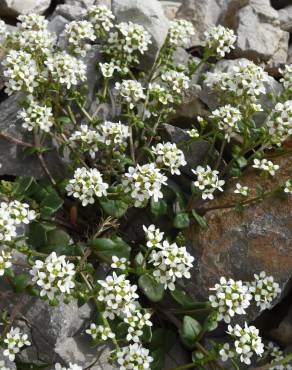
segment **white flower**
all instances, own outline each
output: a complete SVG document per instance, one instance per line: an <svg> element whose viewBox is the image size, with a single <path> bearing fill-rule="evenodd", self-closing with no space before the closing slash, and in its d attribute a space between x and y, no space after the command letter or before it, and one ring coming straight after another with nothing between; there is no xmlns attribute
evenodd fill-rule
<svg viewBox="0 0 292 370"><path fill-rule="evenodd" d="M180 175L181 173L179 169L179 167L184 166L187 164L183 151L177 148L177 146L175 143L167 142L165 143L159 143L154 147L153 145L151 149L153 153L157 156L156 158L156 162L158 166L163 166L168 167L172 175L177 174L175 175Z"/></svg>
<svg viewBox="0 0 292 370"><path fill-rule="evenodd" d="M280 146L283 141L290 135L292 134L292 99L283 103L277 103L275 107L272 111L267 120L266 123L270 137L269 138L271 142Z"/></svg>
<svg viewBox="0 0 292 370"><path fill-rule="evenodd" d="M30 30L39 31L43 30L47 28L49 22L45 18L44 16L38 14L32 13L31 14L25 15L20 15L16 18L21 22L16 24L18 25L17 26L20 31Z"/></svg>
<svg viewBox="0 0 292 370"><path fill-rule="evenodd" d="M3 276L5 272L5 270L11 267L12 265L11 260L12 258L11 253L5 250L3 250L1 251L0 260L0 276Z"/></svg>
<svg viewBox="0 0 292 370"><path fill-rule="evenodd" d="M221 360L224 362L231 358L233 358L235 355L234 350L232 350L230 349L230 345L227 343L226 342L220 350L219 353L221 357Z"/></svg>
<svg viewBox="0 0 292 370"><path fill-rule="evenodd" d="M65 52L62 53L57 53L53 56L49 56L45 63L54 80L59 83L66 86L67 89L69 89L73 86L77 85L81 81L86 81L86 65L80 60L70 55Z"/></svg>
<svg viewBox="0 0 292 370"><path fill-rule="evenodd" d="M157 101L164 105L166 105L174 102L173 97L166 88L162 86L157 83L149 83L148 88L150 99L151 100Z"/></svg>
<svg viewBox="0 0 292 370"><path fill-rule="evenodd" d="M276 345L272 342L269 342L267 347L266 348L269 353L270 357L272 358L271 365L268 369L269 370L292 370L292 366L289 364L281 364L281 361L284 360L285 357L283 352L280 348L280 347Z"/></svg>
<svg viewBox="0 0 292 370"><path fill-rule="evenodd" d="M113 62L109 62L111 63L99 63L99 65L102 75L106 78L111 78L113 75L115 71L115 70L119 70L119 67Z"/></svg>
<svg viewBox="0 0 292 370"><path fill-rule="evenodd" d="M127 280L125 275L117 275L114 271L112 275L107 276L105 280L97 280L101 287L98 293L97 299L105 304L104 311L104 316L112 320L117 316L125 315L135 310L135 300L140 297L136 294L137 286L135 285L131 285L129 280Z"/></svg>
<svg viewBox="0 0 292 370"><path fill-rule="evenodd" d="M19 202L20 201L14 200L8 204L10 215L10 217L14 220L15 224L22 224L20 223L28 224L36 218L36 214L34 210L30 210L28 204Z"/></svg>
<svg viewBox="0 0 292 370"><path fill-rule="evenodd" d="M161 232L160 229L155 227L155 225L151 224L147 229L147 227L143 225L143 229L145 233L145 235L147 242L146 244L148 248L158 248L162 247L162 243L164 235L164 232Z"/></svg>
<svg viewBox="0 0 292 370"><path fill-rule="evenodd" d="M199 166L196 169L191 171L196 175L197 175L197 181L193 182L194 186L200 190L202 191L202 197L204 200L207 199L214 199L214 197L213 193L217 190L223 191L222 187L225 183L224 179L220 181L218 176L219 172L215 170L211 170L210 166L207 165L206 168Z"/></svg>
<svg viewBox="0 0 292 370"><path fill-rule="evenodd" d="M84 167L80 168L77 168L74 174L74 178L70 180L68 185L66 186L66 190L69 196L73 195L74 198L78 198L82 203L83 206L87 206L89 204L93 204L95 201L94 197L101 197L107 195L107 189L109 185L103 181L101 173L96 169L87 169Z"/></svg>
<svg viewBox="0 0 292 370"><path fill-rule="evenodd" d="M200 135L199 134L198 130L195 128L190 129L192 130L187 130L187 134L192 138L199 138Z"/></svg>
<svg viewBox="0 0 292 370"><path fill-rule="evenodd" d="M220 279L220 284L215 284L215 287L209 289L215 291L215 295L209 295L209 301L211 302L211 306L217 310L217 321L223 320L227 323L230 323L235 314L241 315L246 314L245 310L249 307L252 296L249 292L249 287L241 282L243 281L235 281L232 279L226 280L223 276Z"/></svg>
<svg viewBox="0 0 292 370"><path fill-rule="evenodd" d="M170 26L168 32L168 40L169 44L175 47L180 47L178 46L184 47L188 46L188 45L190 41L190 37L195 34L195 31L193 26L192 23L186 20L182 19L178 19L170 22Z"/></svg>
<svg viewBox="0 0 292 370"><path fill-rule="evenodd" d="M126 270L129 265L129 263L126 258L119 258L116 256L112 256L112 262L111 267L114 269Z"/></svg>
<svg viewBox="0 0 292 370"><path fill-rule="evenodd" d="M17 91L24 91L32 94L35 88L38 84L37 80L38 74L37 66L31 55L23 51L10 50L5 59L2 63L4 67L4 71L3 74L6 80L5 86L6 84L5 92L9 95Z"/></svg>
<svg viewBox="0 0 292 370"><path fill-rule="evenodd" d="M288 180L285 184L284 191L285 193L292 194L292 180Z"/></svg>
<svg viewBox="0 0 292 370"><path fill-rule="evenodd" d="M28 341L28 336L27 334L23 334L21 333L19 327L15 328L11 327L10 331L5 335L4 340L4 345L5 349L2 354L6 357L8 357L10 361L14 361L15 357L16 354L25 346L30 346L31 344L29 340Z"/></svg>
<svg viewBox="0 0 292 370"><path fill-rule="evenodd" d="M39 105L36 101L31 101L29 107L25 108L18 112L18 118L24 121L22 127L30 131L37 127L45 132L49 132L54 123L53 118L52 108L50 107Z"/></svg>
<svg viewBox="0 0 292 370"><path fill-rule="evenodd" d="M150 255L149 261L155 268L153 272L153 276L157 278L161 284L163 284L165 289L169 288L170 290L174 290L175 286L174 284L178 278L185 278L189 279L191 276L189 271L193 266L194 257L190 255L187 251L185 247L178 247L176 243L169 244L168 240L164 240L161 246L157 246L158 250L153 250Z"/></svg>
<svg viewBox="0 0 292 370"><path fill-rule="evenodd" d="M127 140L130 135L129 128L129 126L121 123L122 122L116 122L104 121L99 127L101 136L101 140L105 145L109 146L120 147L121 145L125 145Z"/></svg>
<svg viewBox="0 0 292 370"><path fill-rule="evenodd" d="M80 143L80 148L82 152L86 152L88 151L90 155L94 160L96 153L97 152L98 152L100 144L103 140L100 133L98 131L89 129L90 128L86 125L81 125L80 128L80 132L79 130L74 132L73 133L69 139L71 141Z"/></svg>
<svg viewBox="0 0 292 370"><path fill-rule="evenodd" d="M115 334L112 331L110 327L101 325L96 326L96 324L92 323L91 322L90 328L86 330L86 333L90 335L91 335L92 339L95 340L102 340L104 341L110 338L110 339L115 338Z"/></svg>
<svg viewBox="0 0 292 370"><path fill-rule="evenodd" d="M145 95L144 95L142 86L140 82L133 80L124 80L120 83L116 82L115 87L116 90L119 96L121 96L124 101L129 104L129 108L132 109L136 106L134 105L138 103L142 100L145 99Z"/></svg>
<svg viewBox="0 0 292 370"><path fill-rule="evenodd" d="M281 293L281 290L278 283L275 282L273 276L267 276L265 271L263 271L258 275L254 274L255 281L251 282L249 290L254 297L257 306L260 307L261 311L267 309L271 308L271 304L276 297Z"/></svg>
<svg viewBox="0 0 292 370"><path fill-rule="evenodd" d="M128 329L128 333L126 338L129 342L132 341L138 343L142 340L140 338L143 334L143 328L146 326L152 326L152 322L149 320L151 316L150 312L144 314L139 311L134 311L136 312L127 313L127 314L124 318L124 322L128 324L129 325Z"/></svg>
<svg viewBox="0 0 292 370"><path fill-rule="evenodd" d="M161 190L162 185L166 185L167 177L162 174L160 170L155 163L149 163L151 164L138 165L135 167L129 167L127 173L125 173L124 178L122 182L125 188L124 189L126 193L130 193L131 197L135 200L134 207L140 207L144 205L151 197L156 202L163 197Z"/></svg>
<svg viewBox="0 0 292 370"><path fill-rule="evenodd" d="M269 78L268 74L264 71L262 67L256 65L250 61L243 61L245 62L240 62L238 66L234 66L230 72L219 72L213 73L209 72L207 73L206 84L212 88L216 91L220 92L226 92L234 94L238 97L245 97L245 104L254 104L259 95L267 93L264 84Z"/></svg>
<svg viewBox="0 0 292 370"><path fill-rule="evenodd" d="M161 79L175 92L179 94L183 93L183 92L189 88L189 84L190 80L189 77L182 72L180 72L173 70L168 70L161 75Z"/></svg>
<svg viewBox="0 0 292 370"><path fill-rule="evenodd" d="M292 64L288 65L285 65L284 69L279 69L279 71L283 76L280 80L280 82L282 82L285 89L291 89L292 85Z"/></svg>
<svg viewBox="0 0 292 370"><path fill-rule="evenodd" d="M240 132L239 124L240 120L241 122L242 116L240 112L237 108L233 107L230 105L225 105L213 111L210 117L211 118L218 124L219 129L223 131L225 134L225 139L227 139L227 141L230 141L230 138L236 134L236 132Z"/></svg>
<svg viewBox="0 0 292 370"><path fill-rule="evenodd" d="M149 350L145 348L140 344L135 343L130 345L127 347L123 347L120 351L116 353L117 357L117 361L120 367L120 370L139 370L150 369L150 363L154 360L149 354Z"/></svg>
<svg viewBox="0 0 292 370"><path fill-rule="evenodd" d="M253 326L248 326L246 322L244 328L238 325L233 326L228 325L228 333L236 339L234 344L236 353L240 355L240 361L247 365L251 365L251 357L253 356L253 352L260 356L264 353L264 346L262 342L261 337L257 334L259 334L259 330Z"/></svg>
<svg viewBox="0 0 292 370"><path fill-rule="evenodd" d="M236 190L235 188L234 193L241 194L243 196L248 196L249 188L247 186L243 186L239 183L236 184Z"/></svg>
<svg viewBox="0 0 292 370"><path fill-rule="evenodd" d="M90 21L93 25L97 36L100 37L106 32L108 32L113 26L112 20L115 18L113 14L107 7L102 5L96 6L97 5L93 5L88 8L88 10L87 15Z"/></svg>
<svg viewBox="0 0 292 370"><path fill-rule="evenodd" d="M51 300L57 295L61 294L65 294L70 295L72 289L76 286L73 280L75 275L75 267L73 263L66 261L66 256L57 256L55 252L52 252L44 261L36 260L30 272L32 276L32 281L36 283L41 289L40 296L47 298Z"/></svg>
<svg viewBox="0 0 292 370"><path fill-rule="evenodd" d="M88 41L94 41L96 38L94 31L93 25L89 22L85 20L80 21L73 21L65 26L65 32L67 39L72 51L76 54L85 57L87 52L91 47Z"/></svg>
<svg viewBox="0 0 292 370"><path fill-rule="evenodd" d="M68 368L66 367L62 367L61 364L57 363L55 365L55 370L82 370L82 367L76 364L70 363L69 362L69 366Z"/></svg>
<svg viewBox="0 0 292 370"><path fill-rule="evenodd" d="M273 164L273 162L266 159L260 159L262 160L256 159L254 159L254 163L252 167L268 172L271 176L274 176L276 171L281 167L278 165Z"/></svg>
<svg viewBox="0 0 292 370"><path fill-rule="evenodd" d="M204 34L206 38L204 43L206 47L214 52L216 56L223 57L233 49L236 47L234 45L237 37L235 35L233 30L224 27L220 25L216 26L211 26Z"/></svg>

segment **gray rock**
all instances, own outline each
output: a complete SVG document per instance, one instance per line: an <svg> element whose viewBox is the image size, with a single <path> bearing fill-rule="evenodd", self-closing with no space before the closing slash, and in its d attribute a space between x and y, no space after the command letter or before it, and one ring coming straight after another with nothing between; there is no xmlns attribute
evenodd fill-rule
<svg viewBox="0 0 292 370"><path fill-rule="evenodd" d="M125 21L131 21L141 25L152 35L152 44L150 44L149 49L140 60L142 64L139 67L146 69L152 65L155 59L157 53L163 44L167 34L169 22L164 13L160 2L156 0L149 0L142 2L139 0L112 0L112 10L118 23Z"/></svg>
<svg viewBox="0 0 292 370"><path fill-rule="evenodd" d="M0 0L0 16L16 16L22 14L27 14L32 13L43 14L49 7L51 3L51 0Z"/></svg>
<svg viewBox="0 0 292 370"><path fill-rule="evenodd" d="M39 178L44 176L44 172L39 162L35 156L31 156L25 155L23 147L7 141L0 137L0 162L2 166L0 169L0 175L25 176L35 176ZM0 104L0 110L1 114L0 121L0 130L5 134L24 141L28 141L27 134L21 128L21 123L16 119L19 108L18 103L20 96L16 94L9 97ZM64 170L63 166L56 153L52 152L53 153L46 153L44 157L52 174L57 176L62 174Z"/></svg>
<svg viewBox="0 0 292 370"><path fill-rule="evenodd" d="M277 328L273 329L270 333L271 338L285 348L286 347L292 344L292 308L291 306L287 314L280 323Z"/></svg>
<svg viewBox="0 0 292 370"><path fill-rule="evenodd" d="M71 21L76 20L82 19L83 18L85 14L85 10L82 6L78 5L62 4L56 7L54 14L59 15Z"/></svg>
<svg viewBox="0 0 292 370"><path fill-rule="evenodd" d="M178 10L181 5L181 2L177 1L161 1L162 6L165 14L168 19L173 20L176 16L176 14Z"/></svg>
<svg viewBox="0 0 292 370"><path fill-rule="evenodd" d="M233 54L237 57L245 57L254 60L260 59L261 60L274 62L276 57L277 62L286 63L287 57L289 34L284 31L280 28L280 24L278 12L270 6L269 0L250 0L249 4L238 11L236 18L237 22L235 29L237 36L236 48Z"/></svg>
<svg viewBox="0 0 292 370"><path fill-rule="evenodd" d="M287 7L279 10L279 16L281 28L285 31L292 32L292 5L291 5Z"/></svg>
<svg viewBox="0 0 292 370"><path fill-rule="evenodd" d="M61 15L55 15L50 21L48 25L49 32L50 31L55 33L58 35L62 33L64 29L66 24L70 21Z"/></svg>
<svg viewBox="0 0 292 370"><path fill-rule="evenodd" d="M1 350L0 353L0 361L4 361L5 365L6 368L7 366L9 370L17 370L16 367L15 363L8 360L7 357L3 356L3 352Z"/></svg>
<svg viewBox="0 0 292 370"><path fill-rule="evenodd" d="M177 11L176 16L178 18L182 18L191 21L195 29L195 33L192 37L191 42L192 46L202 45L204 38L204 32L212 25L217 24L220 17L222 13L222 8L224 5L224 0L208 0L204 1L200 0L185 0Z"/></svg>

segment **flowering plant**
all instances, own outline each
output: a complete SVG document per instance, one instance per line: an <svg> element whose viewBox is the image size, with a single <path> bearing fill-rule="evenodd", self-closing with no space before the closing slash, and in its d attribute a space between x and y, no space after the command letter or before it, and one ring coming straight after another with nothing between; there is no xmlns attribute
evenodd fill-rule
<svg viewBox="0 0 292 370"><path fill-rule="evenodd" d="M21 145L39 160L47 180L26 176L1 183L0 228L1 249L0 276L6 276L16 291L34 295L54 306L75 299L82 303L93 301L99 314L86 330L96 346L107 340L114 346L109 360L122 370L163 369L164 359L169 347L162 338L176 327L181 343L192 352L192 362L177 368L224 368L223 362L230 359L237 370L240 362L250 366L253 355L262 356L265 346L255 326L231 324L236 316L245 314L252 303L261 310L268 309L281 291L278 283L264 272L256 272L253 282L244 282L222 277L212 290L208 302L196 303L184 290L180 282L191 277L195 260L186 246L183 230L195 222L204 228L205 201L211 201L221 193L230 177L239 177L243 169L251 165L266 176L274 176L279 167L265 157L268 149L278 149L292 131L291 94L291 68L287 65L282 71L283 92L274 97L274 105L259 128L255 123L255 114L262 110L257 99L265 92L266 71L252 62L236 67L229 73L208 72L205 76L206 83L218 97L220 107L205 117L194 117L194 127L189 128L188 144L200 139L208 143L209 148L205 163L192 169L193 178L185 195L174 183L187 165L183 146L161 139L164 123L170 120L192 84L192 76L203 65L224 56L233 49L236 38L233 31L220 26L211 28L206 34L205 50L201 62L196 64L191 58L186 66L174 64L174 53L178 46L186 46L194 30L189 22L182 20L172 21L165 41L148 73L139 69L140 58L146 53L152 42L150 33L140 25L129 22L115 23L114 15L105 6L91 6L83 20L70 22L65 29L65 48L60 47L55 36L47 30L47 21L41 16L33 14L19 17L18 31L9 34L1 22L0 29L4 38L2 49L6 56L3 64L7 95L20 93L19 124L31 134L31 141L25 142L1 133L1 138ZM90 111L82 88L86 80L86 65L83 59L97 38L101 42L105 61L97 66L104 82L97 93L97 105L108 104L113 98L118 108L116 117L109 121ZM126 234L124 224L130 212L149 212L158 225L166 213L172 221L173 232L168 236L154 224L145 225L138 231L145 234L139 241ZM23 348L30 345L30 339L17 328L12 327L15 317L11 315L6 321L0 342L5 356L12 362ZM205 346L209 334L222 321L229 324L226 331L234 343L216 344L208 351ZM57 145L58 153L64 162L64 178L55 178L46 162L46 152L54 150L53 140ZM249 196L249 188L238 182L234 191L241 207L258 200ZM26 256L29 273L19 275L13 270L16 251ZM97 276L96 268L105 262L110 270L107 276ZM284 195L291 193L291 179L278 190ZM167 297L172 302L170 310L160 303ZM224 157L226 146L232 147L228 163ZM197 306L207 313L203 318L196 315ZM68 369L81 369L80 364L70 363ZM278 355L279 362L284 365L286 357ZM55 370L67 369L60 364L55 364ZM261 194L261 199L270 196L270 192Z"/></svg>

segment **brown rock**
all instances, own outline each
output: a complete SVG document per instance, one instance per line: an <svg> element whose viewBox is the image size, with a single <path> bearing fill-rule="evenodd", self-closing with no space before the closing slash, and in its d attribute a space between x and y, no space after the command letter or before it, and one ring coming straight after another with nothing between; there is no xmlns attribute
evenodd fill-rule
<svg viewBox="0 0 292 370"><path fill-rule="evenodd" d="M190 251L195 256L196 260L191 280L186 282L186 290L196 299L207 299L210 287L214 286L221 276L245 280L252 280L254 273L258 273L264 270L269 274L273 275L280 284L284 288L292 274L292 195L283 200L273 196L260 202L246 206L242 212L237 211L233 208L211 210L206 213L206 219L209 226L206 231L196 226L191 227L188 233ZM250 197L256 196L256 187L260 185L267 190L271 190L292 178L292 156L274 158L272 162L280 164L280 168L274 177L262 176L257 170L249 168L240 180L233 181L221 196L206 205L206 207L221 207L236 202L238 195L233 193L235 185L238 181L252 190Z"/></svg>

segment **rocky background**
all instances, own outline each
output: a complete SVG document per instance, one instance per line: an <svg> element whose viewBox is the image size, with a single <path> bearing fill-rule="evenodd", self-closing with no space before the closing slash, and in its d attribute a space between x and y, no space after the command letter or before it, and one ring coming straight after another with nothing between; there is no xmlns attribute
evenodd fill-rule
<svg viewBox="0 0 292 370"><path fill-rule="evenodd" d="M274 340L289 351L292 345L292 200L269 199L260 204L249 206L242 214L230 209L219 209L224 205L232 202L233 194L231 188L211 204L218 209L209 211L206 216L209 226L208 231L194 227L188 233L188 246L196 259L191 281L185 287L191 295L198 299L208 299L208 290L222 275L247 280L251 279L254 272L264 270L275 277L281 284L283 294L273 309L259 316L251 311L248 319L255 322L266 338ZM271 93L280 91L278 68L283 65L292 63L292 0L180 0L169 1L147 0L102 0L98 2L108 5L116 16L118 22L130 20L143 25L153 36L153 44L143 63L143 68L148 68L153 61L156 51L162 44L167 31L169 19L182 18L192 21L196 31L190 49L177 52L177 62L186 63L189 56L197 59L201 57L203 34L212 24L220 24L232 28L238 36L236 48L228 58L216 64L215 69L226 71L245 57L257 63L262 63L270 74L270 79L267 83L267 91ZM29 362L73 362L97 370L111 370L115 368L106 361L110 348L102 347L97 350L90 347L90 338L83 333L94 314L93 308L88 304L78 308L76 302L52 308L42 301L13 294L4 283L0 288L0 308L20 312L18 324L30 335L33 345L22 353L22 360ZM63 29L69 21L81 18L86 9L94 0L0 0L0 15L13 31L17 15L35 12L46 15L50 21L50 29L58 34L61 43ZM165 126L165 136L177 143L186 137L185 130L197 114L204 116L217 105L216 99L196 74L192 86L173 120ZM41 178L43 174L37 162L23 154L22 149L6 142L0 141L0 175L2 179L11 179L19 175L33 175ZM16 120L17 106L17 96L7 97L3 90L3 81L0 75L0 129L20 139L23 135ZM292 177L292 158L287 156L274 160L282 165L276 178L264 180L252 170L245 171L243 182L251 188L259 184L266 188L274 186L276 182L282 183ZM99 46L95 45L87 56L89 89L87 103L92 113L96 108L92 93L99 80L95 65L102 60ZM185 152L188 162L181 181L189 180L190 170L201 163L209 145L203 141L197 141ZM189 362L188 354L177 343L169 354L165 370ZM53 153L47 159L53 174L62 174L63 166ZM127 230L133 239L139 239L140 221ZM115 116L114 108L105 106L99 113L109 118ZM261 104L267 106L270 102L263 97ZM7 364L11 370L15 368L13 364ZM21 270L21 257L18 264Z"/></svg>

